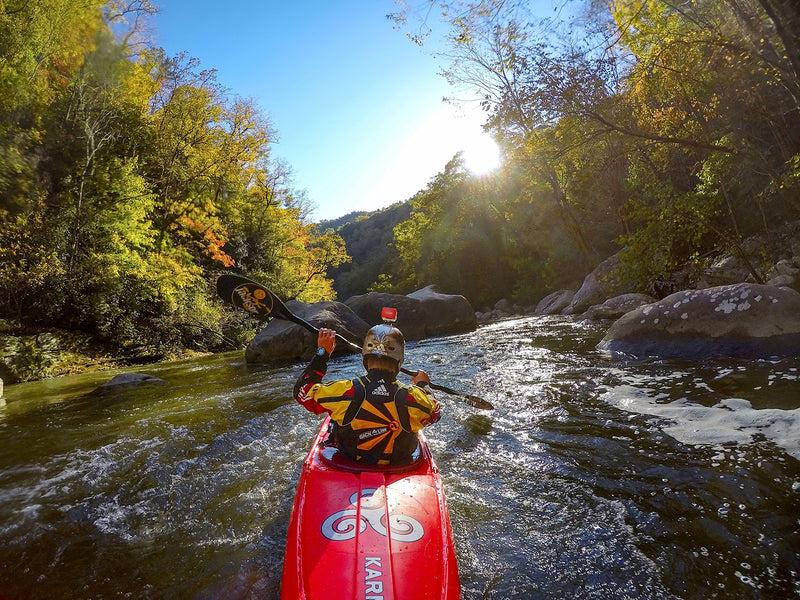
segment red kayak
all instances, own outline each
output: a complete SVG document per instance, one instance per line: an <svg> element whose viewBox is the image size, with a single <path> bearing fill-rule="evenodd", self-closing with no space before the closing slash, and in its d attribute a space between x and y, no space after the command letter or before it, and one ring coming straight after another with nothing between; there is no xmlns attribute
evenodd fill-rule
<svg viewBox="0 0 800 600"><path fill-rule="evenodd" d="M281 600L456 600L460 598L460 587L451 528L439 473L421 431L419 457L410 465L382 467L361 464L349 460L333 447L325 445L330 420L326 418L303 465L294 502L288 534L281 589Z"/></svg>

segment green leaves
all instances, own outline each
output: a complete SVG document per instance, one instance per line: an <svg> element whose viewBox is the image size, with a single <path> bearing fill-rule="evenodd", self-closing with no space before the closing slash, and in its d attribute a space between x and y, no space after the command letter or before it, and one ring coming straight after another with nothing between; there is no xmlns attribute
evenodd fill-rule
<svg viewBox="0 0 800 600"><path fill-rule="evenodd" d="M568 22L536 21L525 2L445 0L407 3L404 19L435 3L450 24L447 80L474 93L487 113L487 128L504 143L510 159L502 193L489 203L498 208L498 215L487 217L508 265L499 267L529 290L552 290L581 277L606 256L626 245L622 270L642 290L656 277L698 264L698 257L720 248L738 248L744 238L760 231L768 240L777 224L800 217L796 195L800 149L799 9L785 0L696 0L679 4L655 0L618 0L612 3L586 3L587 11ZM391 282L404 285L430 283L444 277L446 261L456 256L463 240L482 248L468 228L482 220L469 210L469 187L452 188L456 203L432 188L417 195L412 220L397 227L395 243L404 265ZM480 281L480 270L468 267L464 270ZM469 213L471 220L465 226L457 215ZM506 292L498 285L495 298Z"/></svg>
<svg viewBox="0 0 800 600"><path fill-rule="evenodd" d="M335 234L321 234L305 222L307 211L303 195L293 191L289 167L270 159L273 127L251 100L235 97L217 83L214 70L202 70L197 60L184 56L168 57L158 48L141 48L133 57L126 43L133 38L138 17L154 12L150 2L70 2L51 0L19 3L18 10L6 10L0 0L0 295L0 314L13 316L24 325L39 327L66 326L85 330L128 353L168 355L185 347L210 348L219 343L219 336L209 336L226 318L205 282L219 269L235 267L281 283L279 291L312 301L334 297L325 269L347 259L342 242ZM133 24L119 39L112 35L109 20Z"/></svg>

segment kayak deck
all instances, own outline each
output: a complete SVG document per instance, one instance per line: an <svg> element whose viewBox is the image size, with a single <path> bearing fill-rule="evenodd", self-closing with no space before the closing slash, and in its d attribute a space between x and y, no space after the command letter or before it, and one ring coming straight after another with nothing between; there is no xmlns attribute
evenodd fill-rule
<svg viewBox="0 0 800 600"><path fill-rule="evenodd" d="M327 600L334 597L340 600L455 600L461 597L450 523L439 473L424 438L420 432L421 457L409 466L384 468L353 463L325 444L330 419L326 418L304 463L297 489L288 534L281 593L282 600Z"/></svg>

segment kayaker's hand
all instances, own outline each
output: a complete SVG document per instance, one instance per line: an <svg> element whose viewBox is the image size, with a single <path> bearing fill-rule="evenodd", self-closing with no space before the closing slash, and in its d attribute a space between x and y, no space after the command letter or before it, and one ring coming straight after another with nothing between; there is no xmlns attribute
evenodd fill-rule
<svg viewBox="0 0 800 600"><path fill-rule="evenodd" d="M329 355L332 354L336 344L335 335L336 335L334 331L326 328L320 328L318 336L318 348L324 349Z"/></svg>
<svg viewBox="0 0 800 600"><path fill-rule="evenodd" d="M418 370L416 374L412 379L412 382L416 385L421 387L425 384L430 384L430 378L426 372L422 370Z"/></svg>

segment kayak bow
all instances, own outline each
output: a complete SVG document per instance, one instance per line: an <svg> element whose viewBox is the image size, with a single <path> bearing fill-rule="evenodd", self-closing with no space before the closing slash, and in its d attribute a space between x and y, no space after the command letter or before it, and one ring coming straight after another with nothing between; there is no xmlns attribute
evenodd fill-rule
<svg viewBox="0 0 800 600"><path fill-rule="evenodd" d="M440 476L424 437L420 431L420 454L411 465L381 467L356 463L343 456L336 448L326 445L330 419L326 418L303 465L292 510L284 562L281 595L282 600L398 600L457 600L461 594L451 528Z"/></svg>

